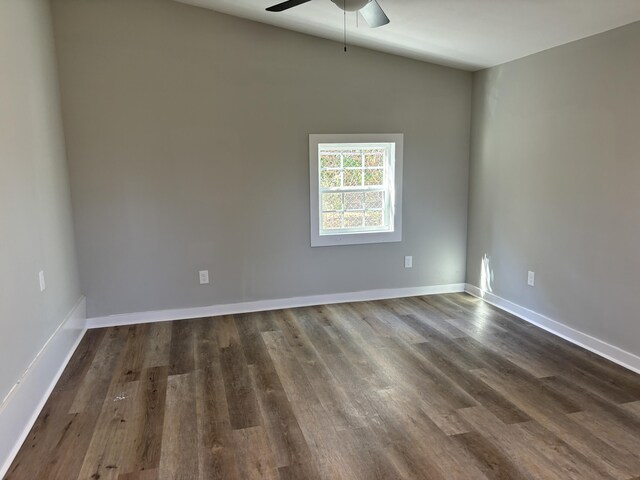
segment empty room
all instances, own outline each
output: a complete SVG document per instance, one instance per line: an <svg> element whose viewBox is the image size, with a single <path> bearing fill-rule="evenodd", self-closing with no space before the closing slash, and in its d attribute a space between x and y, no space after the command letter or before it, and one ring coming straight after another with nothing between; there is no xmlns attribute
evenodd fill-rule
<svg viewBox="0 0 640 480"><path fill-rule="evenodd" d="M640 0L173 0L0 0L0 478L15 480L172 480L176 479L363 480L640 480Z"/></svg>

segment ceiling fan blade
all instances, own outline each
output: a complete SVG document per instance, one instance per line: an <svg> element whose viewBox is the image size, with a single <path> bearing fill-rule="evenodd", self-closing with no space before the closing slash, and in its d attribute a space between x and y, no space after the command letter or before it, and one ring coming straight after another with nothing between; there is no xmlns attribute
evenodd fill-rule
<svg viewBox="0 0 640 480"><path fill-rule="evenodd" d="M265 9L268 11L273 12L280 12L308 2L312 0L287 0L287 1L274 5Z"/></svg>
<svg viewBox="0 0 640 480"><path fill-rule="evenodd" d="M369 26L373 28L379 27L388 24L390 21L376 0L372 0L359 11Z"/></svg>

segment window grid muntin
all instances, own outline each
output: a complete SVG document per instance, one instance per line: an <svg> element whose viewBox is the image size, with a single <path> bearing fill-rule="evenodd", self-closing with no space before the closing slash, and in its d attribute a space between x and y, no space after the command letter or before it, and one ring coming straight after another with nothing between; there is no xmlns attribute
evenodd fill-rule
<svg viewBox="0 0 640 480"><path fill-rule="evenodd" d="M318 217L319 229L319 235L333 235L349 233L371 233L392 231L392 209L391 198L392 194L390 184L391 179L390 164L391 150L394 144L390 143L360 143L356 144L318 144L318 197L319 213ZM364 209L347 209L344 193L365 193L373 191L383 192L382 207L378 208L366 208L366 199ZM341 193L342 210L324 210L323 195L326 193ZM322 187L322 171L329 171L340 172L340 187ZM344 186L344 171L361 171L360 186ZM381 185L364 185L366 181L366 172L382 170L383 180ZM345 226L345 214L354 212L363 212L360 226ZM334 228L324 228L324 214L340 214L340 227ZM382 212L382 225L367 226L367 212ZM340 162L340 167L323 167L323 156L335 156L339 154ZM353 167L351 166L345 167L345 156L352 155L358 151L360 158L360 166ZM378 165L367 166L366 156L370 154L382 154L382 166Z"/></svg>

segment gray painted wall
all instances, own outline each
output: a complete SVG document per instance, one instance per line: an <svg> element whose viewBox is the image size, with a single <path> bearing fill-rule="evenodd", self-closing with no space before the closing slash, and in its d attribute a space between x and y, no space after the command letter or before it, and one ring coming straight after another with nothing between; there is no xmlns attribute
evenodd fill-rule
<svg viewBox="0 0 640 480"><path fill-rule="evenodd" d="M1 0L0 5L0 353L0 401L3 399L79 299L80 293L78 285L63 133L59 106L58 87L51 21L48 2L41 0ZM38 273L45 270L47 287L42 294L39 288Z"/></svg>
<svg viewBox="0 0 640 480"><path fill-rule="evenodd" d="M357 48L344 54L340 44L164 0L112 0L108 1L56 0L53 5L82 286L87 295L90 316L382 288L432 285L464 282L465 268L471 74ZM405 133L403 237L402 243L318 248L310 248L309 221L308 133ZM210 269L212 285L199 286L197 270ZM404 269L403 255L414 255L414 269Z"/></svg>
<svg viewBox="0 0 640 480"><path fill-rule="evenodd" d="M637 305L640 280L640 22L478 73L474 77L473 120L468 247L467 281L479 287L482 257L487 254L493 274L493 293L635 354L640 354L640 322ZM536 271L535 288L527 286L527 270Z"/></svg>

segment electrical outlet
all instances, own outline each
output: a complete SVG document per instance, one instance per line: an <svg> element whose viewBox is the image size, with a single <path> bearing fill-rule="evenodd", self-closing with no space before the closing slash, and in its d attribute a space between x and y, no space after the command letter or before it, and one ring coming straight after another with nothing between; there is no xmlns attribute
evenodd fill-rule
<svg viewBox="0 0 640 480"><path fill-rule="evenodd" d="M45 280L44 271L40 271L38 275L39 279L40 291L43 292L46 288L46 284Z"/></svg>
<svg viewBox="0 0 640 480"><path fill-rule="evenodd" d="M405 268L412 268L412 256L405 256L405 262L404 264Z"/></svg>
<svg viewBox="0 0 640 480"><path fill-rule="evenodd" d="M201 270L203 271L199 271L199 283L202 284L209 284L209 271L207 270Z"/></svg>
<svg viewBox="0 0 640 480"><path fill-rule="evenodd" d="M534 286L535 284L535 272L531 271L528 271L528 273L527 282L529 286Z"/></svg>

